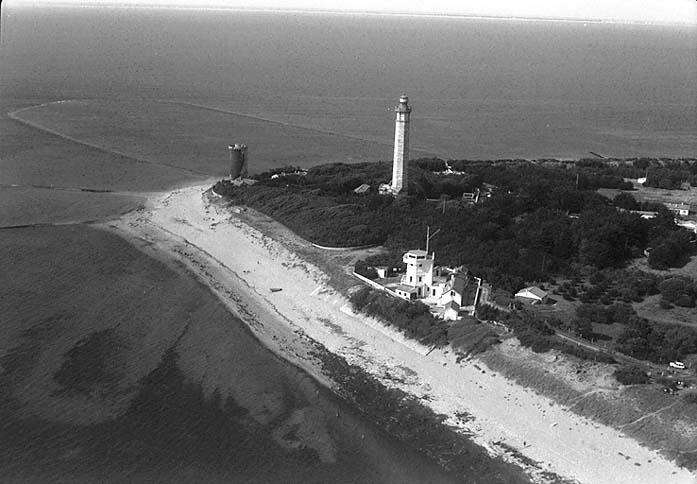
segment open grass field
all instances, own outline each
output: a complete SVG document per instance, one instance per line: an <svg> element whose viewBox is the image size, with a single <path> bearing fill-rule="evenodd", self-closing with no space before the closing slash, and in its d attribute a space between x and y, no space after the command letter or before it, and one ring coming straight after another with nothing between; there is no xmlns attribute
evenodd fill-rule
<svg viewBox="0 0 697 484"><path fill-rule="evenodd" d="M662 309L659 304L661 299L660 295L655 296L647 297L644 301L633 305L638 315L652 321L668 324L676 324L697 327L697 308L687 308L675 306L669 309Z"/></svg>
<svg viewBox="0 0 697 484"><path fill-rule="evenodd" d="M676 203L682 203L697 206L697 188L693 188L689 190L671 190L635 185L636 190L628 192L639 202ZM617 194L621 193L621 190L602 188L597 191L602 195L610 199L614 199Z"/></svg>
<svg viewBox="0 0 697 484"><path fill-rule="evenodd" d="M682 267L676 268L670 268L666 270L657 270L649 267L646 256L638 259L634 260L631 267L644 271L649 272L666 277L679 276L686 276L697 280L697 256L693 256L689 261L689 262Z"/></svg>
<svg viewBox="0 0 697 484"><path fill-rule="evenodd" d="M669 324L675 324L688 325L697 327L697 308L685 308L675 306L668 310L661 308L659 304L660 300L660 296L647 297L644 302L632 304L639 315L653 321ZM632 265L632 267L645 271L654 273L663 277L685 276L697 281L697 257L692 257L688 263L682 267L678 268L671 268L667 270L656 270L649 267L646 258L637 259Z"/></svg>

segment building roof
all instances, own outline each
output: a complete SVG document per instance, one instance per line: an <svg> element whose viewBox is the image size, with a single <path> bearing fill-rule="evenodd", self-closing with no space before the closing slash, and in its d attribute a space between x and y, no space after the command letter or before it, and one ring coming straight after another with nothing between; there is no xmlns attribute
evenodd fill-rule
<svg viewBox="0 0 697 484"><path fill-rule="evenodd" d="M361 194L366 192L370 189L370 185L368 184L361 184L361 185L354 189L353 191L358 194Z"/></svg>
<svg viewBox="0 0 697 484"><path fill-rule="evenodd" d="M455 301L449 301L444 307L445 310L451 309L455 311L459 311L460 307Z"/></svg>
<svg viewBox="0 0 697 484"><path fill-rule="evenodd" d="M459 276L456 276L453 281L453 284L451 290L452 290L461 295L464 293L465 288L467 284L467 279L463 277Z"/></svg>
<svg viewBox="0 0 697 484"><path fill-rule="evenodd" d="M420 249L413 249L415 250L410 250L405 254L411 254L417 256L426 256L429 254L425 251Z"/></svg>
<svg viewBox="0 0 697 484"><path fill-rule="evenodd" d="M548 296L548 293L536 286L531 286L520 290L515 296L518 297L528 297L525 293L530 294L540 299L541 300Z"/></svg>
<svg viewBox="0 0 697 484"><path fill-rule="evenodd" d="M396 291L398 290L409 293L415 293L417 292L417 288L401 284L397 286L396 286L394 290Z"/></svg>

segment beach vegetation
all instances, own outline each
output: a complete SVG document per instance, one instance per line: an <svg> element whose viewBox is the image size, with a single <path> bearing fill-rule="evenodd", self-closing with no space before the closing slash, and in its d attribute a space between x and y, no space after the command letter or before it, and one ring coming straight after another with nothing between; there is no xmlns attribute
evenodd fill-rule
<svg viewBox="0 0 697 484"><path fill-rule="evenodd" d="M614 374L615 379L621 384L626 385L644 384L649 383L650 379L645 370L635 365L622 365L615 369Z"/></svg>
<svg viewBox="0 0 697 484"><path fill-rule="evenodd" d="M481 353L500 342L500 337L489 325L482 323L473 317L466 317L452 324L448 329L447 337L452 348L457 352L464 354L476 354Z"/></svg>
<svg viewBox="0 0 697 484"><path fill-rule="evenodd" d="M448 344L448 324L430 314L428 306L418 301L414 303L391 297L382 292L365 287L364 286L350 295L350 300L355 310L360 311L377 318L399 329L408 337L428 346L442 347Z"/></svg>

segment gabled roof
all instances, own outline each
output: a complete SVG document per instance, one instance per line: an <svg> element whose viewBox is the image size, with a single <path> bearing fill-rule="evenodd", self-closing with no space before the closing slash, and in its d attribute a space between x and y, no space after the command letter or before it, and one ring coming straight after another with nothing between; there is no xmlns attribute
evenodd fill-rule
<svg viewBox="0 0 697 484"><path fill-rule="evenodd" d="M543 299L549 295L543 290L536 286L531 286L520 290L516 295L517 296L526 297L525 293L531 294L539 299Z"/></svg>
<svg viewBox="0 0 697 484"><path fill-rule="evenodd" d="M396 285L395 290L398 290L409 293L415 293L417 292L417 288L401 284L397 286Z"/></svg>
<svg viewBox="0 0 697 484"><path fill-rule="evenodd" d="M358 194L364 193L368 191L370 189L370 185L366 184L361 184L361 185L354 189L353 191Z"/></svg>
<svg viewBox="0 0 697 484"><path fill-rule="evenodd" d="M460 305L456 303L457 302L451 300L451 301L447 303L444 307L445 310L451 309L457 311L459 311L460 307Z"/></svg>
<svg viewBox="0 0 697 484"><path fill-rule="evenodd" d="M451 290L452 290L461 295L464 293L465 288L467 284L467 279L464 277L460 276L456 276L453 281L453 284Z"/></svg>

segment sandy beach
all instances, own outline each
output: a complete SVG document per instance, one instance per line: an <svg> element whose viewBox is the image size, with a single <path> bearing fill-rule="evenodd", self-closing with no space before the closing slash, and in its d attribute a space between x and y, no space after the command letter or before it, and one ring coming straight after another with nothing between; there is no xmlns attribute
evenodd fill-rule
<svg viewBox="0 0 697 484"><path fill-rule="evenodd" d="M550 400L502 377L474 358L458 363L454 354L446 349L431 352L375 321L352 313L346 298L328 285L328 276L277 241L246 224L232 212L210 203L204 193L211 185L198 185L151 197L147 206L101 226L132 241L149 254L187 268L212 290L228 308L245 322L264 345L282 357L305 370L325 385L334 386L332 379L322 373L320 362L312 355L315 341L369 372L386 385L399 388L419 398L434 411L450 416L446 423L461 429L492 454L500 456L524 466L533 480L544 482L547 471L582 483L695 483L695 476L616 430L581 417ZM524 456L523 461L509 450L514 449ZM458 419L463 412L474 418Z"/></svg>

